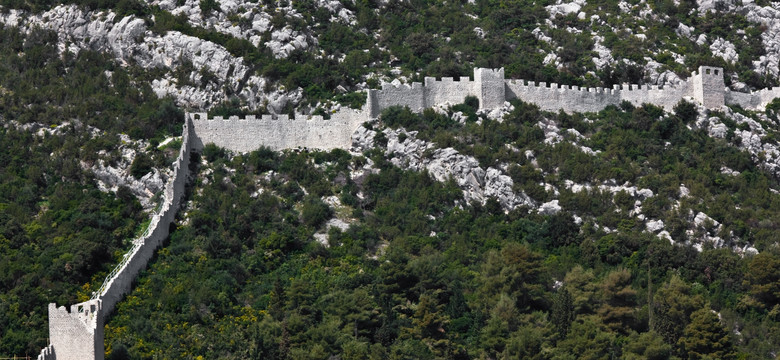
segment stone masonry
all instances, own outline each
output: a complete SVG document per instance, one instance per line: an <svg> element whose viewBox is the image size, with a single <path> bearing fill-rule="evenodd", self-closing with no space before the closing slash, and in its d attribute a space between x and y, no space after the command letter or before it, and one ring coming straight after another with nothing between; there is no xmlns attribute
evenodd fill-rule
<svg viewBox="0 0 780 360"><path fill-rule="evenodd" d="M780 97L780 88L766 89L750 93L731 92L725 88L722 68L700 67L687 81L677 86L661 88L656 86L617 85L612 88L585 88L504 79L504 69L474 69L474 81L467 77L438 79L427 77L422 83L402 84L383 84L381 90L368 90L366 105L360 110L344 109L333 114L327 120L320 116L278 116L215 118L209 119L205 113L187 113L179 156L174 164L174 174L166 186L160 211L152 216L151 224L146 233L134 241L133 247L91 300L68 307L49 304L50 345L41 350L38 360L102 360L104 356L104 322L115 306L130 289L137 274L142 270L168 235L169 227L176 215L184 192L191 152L201 150L208 142L238 152L248 152L265 145L275 150L294 148L330 149L350 147L352 134L363 122L377 118L383 109L392 106L405 106L416 112L428 107L462 103L468 95L478 97L480 109L487 110L502 107L507 100L518 99L538 105L543 110L573 112L597 112L609 105L617 105L624 101L637 105L647 103L659 106L669 111L681 100L686 99L697 102L710 109L717 109L725 105L737 105L750 110L761 110L775 98Z"/></svg>
<svg viewBox="0 0 780 360"><path fill-rule="evenodd" d="M350 147L351 135L361 123L378 117L383 109L393 106L405 106L416 112L429 107L462 103L467 96L475 96L479 100L480 108L488 110L502 107L507 100L516 99L535 104L545 111L586 112L597 112L609 105L618 105L625 100L637 106L647 103L659 106L670 112L680 100L686 99L697 102L711 109L717 109L724 105L738 105L751 110L761 110L773 99L780 96L780 87L751 93L731 92L725 88L722 68L700 67L687 81L675 86L663 87L631 84L615 85L611 88L581 88L574 86L505 79L503 69L474 68L473 80L463 76L458 79L425 77L424 83L415 82L410 84L383 83L380 90L368 89L366 104L361 110L347 109L334 113L328 121L319 116L298 116L291 118L285 115L224 119L220 117L209 119L205 113L191 113L187 115L192 122L194 131L193 148L198 149L210 143L239 152L248 152L264 145L276 150L300 147L326 150Z"/></svg>
<svg viewBox="0 0 780 360"><path fill-rule="evenodd" d="M148 229L143 235L133 241L133 246L120 263L109 275L100 290L96 292L91 300L68 307L49 304L49 329L50 345L43 349L38 356L38 360L104 360L104 322L115 306L131 288L135 278L153 256L156 250L168 236L170 224L174 221L182 200L188 175L188 169L192 147L191 122L185 119L182 136L182 143L177 160L173 163L173 175L169 180L165 187L159 212L153 215Z"/></svg>

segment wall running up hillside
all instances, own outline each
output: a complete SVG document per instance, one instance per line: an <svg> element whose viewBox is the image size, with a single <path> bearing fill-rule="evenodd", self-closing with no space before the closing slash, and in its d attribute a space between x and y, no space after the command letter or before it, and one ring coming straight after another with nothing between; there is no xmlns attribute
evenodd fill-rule
<svg viewBox="0 0 780 360"><path fill-rule="evenodd" d="M761 110L775 98L780 97L780 88L766 89L751 93L738 93L725 90L722 68L701 67L687 81L677 86L660 88L653 86L623 85L611 88L582 88L504 79L504 69L474 69L474 80L464 76L457 80L450 78L425 78L425 84L417 83L406 85L383 84L382 90L368 90L365 106L360 110L344 109L335 113L327 120L319 116L278 116L215 118L209 119L206 113L190 113L186 115L181 149L174 165L174 175L166 185L160 211L154 215L147 232L134 242L134 246L117 268L111 274L92 300L68 307L49 304L50 344L40 352L37 360L91 360L104 358L103 327L106 316L111 313L118 301L129 291L136 276L147 264L169 233L169 227L176 215L184 192L191 152L199 150L210 143L239 152L249 152L263 145L275 150L294 148L329 149L350 147L352 133L361 123L378 117L382 110L395 105L406 106L416 112L428 107L462 103L468 95L477 97L481 109L494 109L503 106L506 100L517 99L536 104L543 110L574 112L594 112L625 101L638 105L649 103L671 110L681 99L690 99L710 108L717 109L724 105L738 105L749 110Z"/></svg>
<svg viewBox="0 0 780 360"><path fill-rule="evenodd" d="M72 305L68 308L49 303L49 321L50 345L43 349L37 360L99 360L104 358L104 336L103 331L106 318L125 294L131 290L132 283L140 271L145 268L157 249L169 235L169 228L175 217L184 194L192 148L191 124L189 120L185 120L182 136L182 144L177 159L173 165L173 175L166 184L159 212L153 215L148 230L140 237L134 240L134 245L114 271L113 270L101 288L92 299L86 302Z"/></svg>

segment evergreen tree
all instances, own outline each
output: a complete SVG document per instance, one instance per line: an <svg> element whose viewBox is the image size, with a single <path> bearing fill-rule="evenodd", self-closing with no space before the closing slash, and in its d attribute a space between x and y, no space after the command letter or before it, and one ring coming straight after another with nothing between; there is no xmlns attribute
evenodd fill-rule
<svg viewBox="0 0 780 360"><path fill-rule="evenodd" d="M606 325L615 330L627 333L629 328L633 325L636 300L636 291L631 288L631 273L625 269L620 269L609 273L601 285L603 303L597 312Z"/></svg>
<svg viewBox="0 0 780 360"><path fill-rule="evenodd" d="M681 280L679 276L673 275L669 282L661 286L655 294L653 304L653 311L654 317L650 327L660 335L668 343L674 345L681 336L691 314L695 311L703 306L704 301L700 295L691 295L691 291L690 286Z"/></svg>
<svg viewBox="0 0 780 360"><path fill-rule="evenodd" d="M726 331L721 325L717 315L712 312L707 306L705 308L698 310L691 315L691 321L685 329L682 338L679 339L678 344L680 352L682 358L691 360L706 359L734 359L735 355L732 344Z"/></svg>
<svg viewBox="0 0 780 360"><path fill-rule="evenodd" d="M753 257L748 264L748 270L746 273L746 285L749 285L749 291L752 296L763 303L769 305L778 303L780 300L780 257L769 252L763 252Z"/></svg>
<svg viewBox="0 0 780 360"><path fill-rule="evenodd" d="M567 336L571 323L575 317L572 296L565 288L560 290L554 299L551 315L551 320L554 325L559 336L562 339Z"/></svg>

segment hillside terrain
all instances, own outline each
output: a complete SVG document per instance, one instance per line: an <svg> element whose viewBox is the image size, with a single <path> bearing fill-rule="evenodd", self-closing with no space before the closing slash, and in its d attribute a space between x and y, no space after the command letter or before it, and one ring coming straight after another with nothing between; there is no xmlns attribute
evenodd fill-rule
<svg viewBox="0 0 780 360"><path fill-rule="evenodd" d="M550 113L517 100L492 111L480 111L474 97L417 113L394 106L354 132L351 148L330 151L261 149L242 155L210 145L191 164L193 174L185 205L169 239L104 326L108 359L199 358L331 359L482 358L766 359L780 356L780 131L778 99L758 113L731 106L710 110L683 100L671 111L626 103L589 114ZM212 115L331 113L341 107L362 107L366 90L388 82L418 82L425 76L470 76L473 67L504 68L507 77L574 85L610 87L622 83L676 85L701 65L722 67L731 91L747 91L780 85L780 5L767 1L418 1L195 1L79 0L58 4L42 0L0 0L0 357L38 353L47 343L47 303L69 304L87 300L149 222L177 152L185 111L207 110Z"/></svg>

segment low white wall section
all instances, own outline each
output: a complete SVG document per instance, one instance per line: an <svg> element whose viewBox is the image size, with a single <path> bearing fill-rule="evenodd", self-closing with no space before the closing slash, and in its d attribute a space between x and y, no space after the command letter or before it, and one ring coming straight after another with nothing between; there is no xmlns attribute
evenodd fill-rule
<svg viewBox="0 0 780 360"><path fill-rule="evenodd" d="M392 106L404 106L408 107L413 111L417 112L421 111L428 106L425 100L425 90L422 84L418 82L415 82L410 85L404 84L395 85L391 83L383 83L381 90L372 89L368 91L368 97L367 102L369 103L372 110L369 116L374 119L380 114L382 110Z"/></svg>
<svg viewBox="0 0 780 360"><path fill-rule="evenodd" d="M744 109L753 109L761 107L761 96L756 93L746 93L731 91L727 90L724 95L724 99L726 104L731 105L738 105Z"/></svg>
<svg viewBox="0 0 780 360"><path fill-rule="evenodd" d="M756 102L757 102L756 108L760 110L765 110L766 105L770 103L776 98L780 98L780 87L774 87L770 89L763 89L755 93L757 98Z"/></svg>
<svg viewBox="0 0 780 360"><path fill-rule="evenodd" d="M506 80L506 100L517 99L538 105L542 110L551 111L557 111L562 110L568 113L579 112L597 112L609 105L619 105L622 101L627 101L637 106L647 103L661 107L669 111L683 98L691 95L691 85L687 82L674 87L666 87L662 88L655 86L629 84L619 85L614 85L612 89L602 88L580 88L576 86L542 83L527 82L523 80Z"/></svg>
<svg viewBox="0 0 780 360"><path fill-rule="evenodd" d="M344 109L331 115L330 119L326 120L321 116L307 116L299 115L293 118L283 115L274 118L270 115L265 115L261 117L249 116L245 118L231 117L227 119L216 117L209 119L205 113L193 113L187 114L193 125L194 135L193 148L199 150L209 143L238 152L249 152L257 149L261 146L267 146L274 150L280 150L300 147L327 150L338 148L348 148L351 144L351 135L362 122L368 120L368 112L349 109Z"/></svg>
<svg viewBox="0 0 780 360"><path fill-rule="evenodd" d="M602 88L587 88L581 89L576 86L559 85L555 83L549 84L542 82L538 84L532 81L527 82L523 80L509 80L505 82L507 100L517 99L538 105L542 110L551 111L563 110L567 112L597 112L609 105L618 105L621 101L619 90Z"/></svg>
<svg viewBox="0 0 780 360"><path fill-rule="evenodd" d="M457 81L450 77L444 77L440 80L427 76L424 80L425 85L424 89L425 101L425 107L430 107L445 104L449 104L454 105L463 103L467 96L477 96L478 92L475 88L475 82L470 80L469 77L462 77Z"/></svg>

